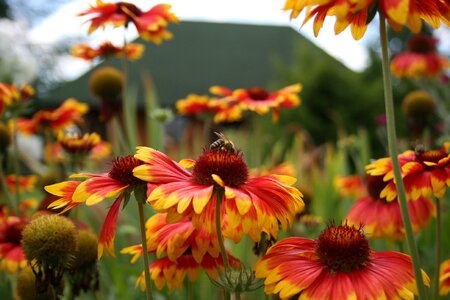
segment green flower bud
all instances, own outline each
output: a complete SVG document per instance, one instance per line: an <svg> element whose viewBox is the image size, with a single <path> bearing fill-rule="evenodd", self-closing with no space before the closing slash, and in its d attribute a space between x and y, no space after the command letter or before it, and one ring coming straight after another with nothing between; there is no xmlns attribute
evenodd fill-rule
<svg viewBox="0 0 450 300"><path fill-rule="evenodd" d="M78 233L78 247L74 254L73 260L70 269L75 270L86 268L96 264L97 260L97 238L96 234L89 230L80 230Z"/></svg>
<svg viewBox="0 0 450 300"><path fill-rule="evenodd" d="M51 299L53 298L52 291L51 287L48 287L47 291L38 295L36 291L36 279L35 275L29 266L20 271L17 278L17 282L14 293L15 299L20 300L36 300Z"/></svg>
<svg viewBox="0 0 450 300"><path fill-rule="evenodd" d="M25 255L30 263L35 261L37 265L52 269L63 269L68 268L73 259L73 255L77 246L77 234L75 226L70 219L58 215L46 214L34 219L24 228L22 238L22 244Z"/></svg>
<svg viewBox="0 0 450 300"><path fill-rule="evenodd" d="M90 78L89 85L92 93L102 99L109 100L113 100L119 97L122 91L124 83L124 79L122 73L118 70L112 67L104 67L100 68L93 73Z"/></svg>
<svg viewBox="0 0 450 300"><path fill-rule="evenodd" d="M405 114L409 117L418 118L425 118L434 113L436 109L436 105L434 101L432 96L427 92L423 90L416 90L407 94L404 98L402 104L402 109Z"/></svg>

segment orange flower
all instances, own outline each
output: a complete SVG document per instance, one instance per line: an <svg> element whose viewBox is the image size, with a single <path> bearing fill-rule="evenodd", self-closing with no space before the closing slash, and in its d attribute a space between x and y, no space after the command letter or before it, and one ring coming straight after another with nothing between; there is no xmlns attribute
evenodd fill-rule
<svg viewBox="0 0 450 300"><path fill-rule="evenodd" d="M90 9L84 11L79 14L80 16L91 15L90 22L89 33L91 33L100 27L104 27L106 25L113 25L114 27L127 26L131 22L135 25L141 38L159 44L164 40L172 38L172 34L166 30L168 22L178 22L178 18L174 14L169 11L171 6L167 4L159 4L145 12L142 11L132 3L125 2L109 3L103 2L100 0L96 0L96 5L92 5Z"/></svg>
<svg viewBox="0 0 450 300"><path fill-rule="evenodd" d="M101 140L100 136L96 133L87 133L82 136L78 133L70 134L66 134L61 130L58 135L58 141L64 150L69 153L86 154L90 152L93 148L99 144Z"/></svg>
<svg viewBox="0 0 450 300"><path fill-rule="evenodd" d="M437 40L429 36L423 34L419 34L412 37L408 42L408 50L400 53L395 56L391 63L391 70L393 74L400 78L405 77L413 78L420 77L434 77L442 75L445 69L450 68L450 61L444 56L439 55L436 50Z"/></svg>
<svg viewBox="0 0 450 300"><path fill-rule="evenodd" d="M364 183L359 175L351 175L347 176L340 176L335 178L335 185L341 197L345 198L348 197L354 198L358 198L366 194Z"/></svg>
<svg viewBox="0 0 450 300"><path fill-rule="evenodd" d="M83 122L82 116L87 113L89 108L87 104L79 102L75 99L71 98L64 101L58 108L51 110L42 110L35 113L31 119L26 119L24 118L18 119L17 125L19 130L27 134L33 134L42 129L51 128L54 132L58 132L66 128Z"/></svg>
<svg viewBox="0 0 450 300"><path fill-rule="evenodd" d="M14 174L10 175L5 176L7 186L10 192L15 193L16 191L16 181L18 180L19 189L23 191L31 191L34 189L37 178L35 175L25 176L20 176L19 178Z"/></svg>
<svg viewBox="0 0 450 300"><path fill-rule="evenodd" d="M0 214L0 270L5 270L9 273L15 273L18 269L22 269L28 264L26 259L21 245L22 231L28 222L25 218L21 218L14 216L9 216L6 214Z"/></svg>
<svg viewBox="0 0 450 300"><path fill-rule="evenodd" d="M274 237L278 235L279 223L284 231L292 224L295 214L301 211L304 205L300 191L290 185L295 182L294 177L275 175L256 177L249 177L247 166L239 152L222 149L205 150L197 160L184 160L181 165L173 161L163 153L147 147L139 147L135 157L144 163L133 171L134 175L142 180L159 184L149 195L147 201L159 212L167 212L169 220L179 220L187 216L192 216L192 221L195 227L205 226L205 230L209 233L215 232L215 209L217 198L217 190L223 191L224 197L221 204L221 220L228 218L230 227L235 228L233 239L239 241L243 233L249 235L253 240L258 241L261 232L265 232ZM192 172L187 171L183 166L193 166Z"/></svg>
<svg viewBox="0 0 450 300"><path fill-rule="evenodd" d="M126 58L130 60L135 60L140 59L142 55L144 50L144 45L132 43L125 45L125 49L115 46L110 42L107 41L103 43L97 48L94 48L87 45L83 44L76 45L72 47L72 55L75 57L80 58L91 61L98 57L102 58L106 58L112 56L121 57L125 54Z"/></svg>
<svg viewBox="0 0 450 300"><path fill-rule="evenodd" d="M369 236L375 238L390 238L396 240L403 240L405 233L399 204L397 200L387 202L379 197L381 190L385 185L382 176L369 176L367 178L367 188L369 195L365 195L359 198L347 214L346 218L349 225L357 226L363 223L365 233ZM434 204L430 199L424 197L420 197L415 201L408 201L408 208L412 227L415 234L427 226L432 217L435 217L436 212L436 208Z"/></svg>
<svg viewBox="0 0 450 300"><path fill-rule="evenodd" d="M214 86L210 88L211 93L224 97L229 101L233 101L239 104L243 110L248 110L253 111L261 115L268 113L271 109L273 112L273 120L277 121L279 117L279 108L286 108L290 109L299 105L301 101L298 94L301 90L301 84L296 84L284 88L274 92L270 92L260 87L254 87L246 89L237 89L233 91L227 88L219 86Z"/></svg>
<svg viewBox="0 0 450 300"><path fill-rule="evenodd" d="M219 254L220 253L217 236L206 232L203 228L197 230L188 218L185 218L179 222L173 223L168 223L166 219L166 214L156 214L149 219L146 224L147 229L146 234L148 249L148 253L155 253L158 259L150 265L150 270L151 278L153 279L157 288L162 289L166 283L170 291L182 287L186 274L191 282L195 281L198 276L199 270L202 269L212 278L217 279L218 275L218 269L223 269L223 262ZM132 264L142 255L142 248L140 244L123 249L120 253L128 253L133 255ZM145 290L144 272L137 280L136 285L140 284L142 289ZM228 254L231 265L238 265L238 260ZM162 257L165 252L166 257Z"/></svg>
<svg viewBox="0 0 450 300"><path fill-rule="evenodd" d="M447 260L441 263L440 270L440 294L441 296L445 296L449 294L450 290L450 259Z"/></svg>
<svg viewBox="0 0 450 300"><path fill-rule="evenodd" d="M300 299L337 299L341 300L360 299L413 299L416 293L414 275L410 256L393 251L377 252L370 249L368 241L361 230L352 226L344 225L336 226L331 223L321 234L317 240L312 240L300 237L287 238L273 245L263 257L255 264L256 278L264 278L265 294L279 294L280 298L285 299L296 297ZM423 277L428 285L429 281L427 276L423 271Z"/></svg>
<svg viewBox="0 0 450 300"><path fill-rule="evenodd" d="M447 186L450 186L450 155L445 147L440 148L442 149L423 151L424 150L412 151L406 151L398 156L401 168L404 183L408 199L417 200L420 196L427 198L433 195L439 198L444 196ZM380 198L386 198L387 201L391 201L397 198L396 187L393 177L393 172L390 158L381 158L366 167L367 173L374 176L383 176L383 180L386 184L380 194Z"/></svg>
<svg viewBox="0 0 450 300"><path fill-rule="evenodd" d="M34 94L34 89L30 86L26 84L22 84L19 89L15 84L11 85L4 83L0 82L0 117L7 110L14 110L18 109L23 108L24 103L31 98Z"/></svg>
<svg viewBox="0 0 450 300"><path fill-rule="evenodd" d="M284 175L292 177L296 177L296 171L293 165L285 162L277 165L269 169L264 167L262 167L258 169L251 170L251 175L254 176L262 176L274 174L280 175Z"/></svg>
<svg viewBox="0 0 450 300"><path fill-rule="evenodd" d="M286 0L284 10L290 11L290 18L297 18L302 11L306 10L306 16L303 25L314 17L314 34L317 36L327 16L336 16L335 33L338 34L350 25L352 34L354 39L358 40L364 35L368 25L377 11L386 17L393 28L397 31L401 30L403 26L406 26L412 31L416 33L420 31L422 26L422 20L428 23L435 28L439 28L441 22L450 25L450 5L448 1L438 0L327 0L323 1L317 0L308 1L304 0Z"/></svg>
<svg viewBox="0 0 450 300"><path fill-rule="evenodd" d="M103 254L104 249L108 253L114 256L114 242L117 219L121 203L125 197L129 197L130 193L137 189L145 188L146 183L133 176L132 172L135 167L142 163L130 155L115 159L112 164L112 167L108 173L98 174L74 174L70 178L87 178L83 181L66 181L44 187L46 191L61 198L49 205L49 208L57 209L64 208L61 213L71 209L79 204L84 203L89 206L99 203L108 198L116 198L109 210L105 220L99 237L98 254L99 259Z"/></svg>
<svg viewBox="0 0 450 300"><path fill-rule="evenodd" d="M207 113L211 112L209 105L210 98L208 96L202 95L193 94L189 94L186 98L177 100L176 105L177 112L182 115L195 115L200 114Z"/></svg>

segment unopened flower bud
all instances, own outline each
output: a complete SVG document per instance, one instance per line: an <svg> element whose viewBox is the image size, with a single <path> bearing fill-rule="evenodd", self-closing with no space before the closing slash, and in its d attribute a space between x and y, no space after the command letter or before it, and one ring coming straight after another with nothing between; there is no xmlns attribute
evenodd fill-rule
<svg viewBox="0 0 450 300"><path fill-rule="evenodd" d="M70 219L58 215L46 214L34 219L23 229L22 244L25 255L29 262L35 261L37 265L52 269L64 269L68 267L73 259L73 255L77 247L76 230L75 226Z"/></svg>

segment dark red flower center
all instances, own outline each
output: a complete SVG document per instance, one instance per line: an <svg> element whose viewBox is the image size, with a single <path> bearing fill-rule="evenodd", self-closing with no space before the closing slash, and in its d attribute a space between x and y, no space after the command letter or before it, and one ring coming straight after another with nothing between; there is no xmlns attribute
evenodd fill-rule
<svg viewBox="0 0 450 300"><path fill-rule="evenodd" d="M20 245L22 237L22 232L26 224L26 222L18 220L16 221L10 222L10 224L7 224L4 233L4 241L15 245Z"/></svg>
<svg viewBox="0 0 450 300"><path fill-rule="evenodd" d="M247 89L248 96L253 100L260 101L266 100L269 96L269 94L265 89L258 87L254 87Z"/></svg>
<svg viewBox="0 0 450 300"><path fill-rule="evenodd" d="M434 150L427 150L427 151L419 149L416 149L415 153L416 157L416 161L422 163L425 167L429 167L423 162L428 162L437 163L442 159L446 157L447 157L447 153L442 149Z"/></svg>
<svg viewBox="0 0 450 300"><path fill-rule="evenodd" d="M334 224L330 224L320 235L317 241L316 253L322 263L330 268L334 272L343 272L347 273L365 266L370 262L370 247L367 239L360 228L356 228L353 226L343 225L335 226Z"/></svg>
<svg viewBox="0 0 450 300"><path fill-rule="evenodd" d="M408 49L413 52L420 53L424 53L435 52L436 50L436 46L437 40L429 36L422 34L418 35L416 35L411 38L408 42Z"/></svg>
<svg viewBox="0 0 450 300"><path fill-rule="evenodd" d="M123 183L131 185L140 184L145 184L145 182L133 176L133 169L140 165L144 163L136 158L130 154L129 156L119 157L113 160L111 169L109 173L110 177Z"/></svg>
<svg viewBox="0 0 450 300"><path fill-rule="evenodd" d="M382 190L386 187L387 183L388 182L383 181L383 176L375 176L367 174L366 179L367 190L370 196L375 199L380 200L380 194Z"/></svg>
<svg viewBox="0 0 450 300"><path fill-rule="evenodd" d="M247 181L248 177L248 167L243 159L242 154L231 151L224 151L206 150L197 160L193 169L193 178L196 183L204 185L211 185L215 183L210 175L216 174L223 180L225 185L232 187L239 187Z"/></svg>
<svg viewBox="0 0 450 300"><path fill-rule="evenodd" d="M127 15L130 20L131 20L130 12L132 15L133 16L138 16L142 15L142 11L135 5L131 3L125 2L118 2L117 5L117 11L122 14Z"/></svg>

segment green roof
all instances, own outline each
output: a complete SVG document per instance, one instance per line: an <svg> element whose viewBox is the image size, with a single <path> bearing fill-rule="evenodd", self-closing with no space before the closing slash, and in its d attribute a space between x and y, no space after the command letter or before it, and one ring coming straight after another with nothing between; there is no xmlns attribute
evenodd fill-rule
<svg viewBox="0 0 450 300"><path fill-rule="evenodd" d="M130 86L138 86L138 98L142 104L143 93L141 77L143 73L150 74L155 84L161 106L171 106L179 99L183 98L190 93L207 94L210 86L215 85L222 85L233 89L257 86L266 87L276 79L275 62L287 64L293 63L296 45L306 51L314 51L319 59L330 59L329 55L291 28L286 26L272 26L195 22L182 22L177 25L170 25L169 30L173 33L174 38L158 46L148 43L144 43L146 48L143 57L136 62L129 63L128 70ZM49 93L46 101L41 103L47 105L54 105L70 97L93 104L98 102L89 92L88 83L91 73L97 69L107 65L121 68L122 63L120 59L110 59L99 64L76 80L63 84Z"/></svg>

